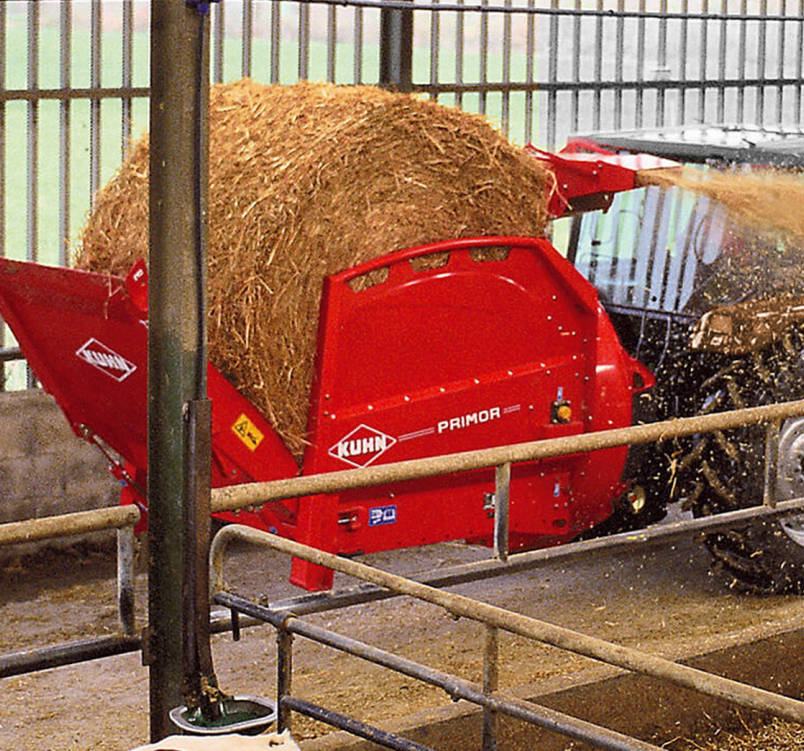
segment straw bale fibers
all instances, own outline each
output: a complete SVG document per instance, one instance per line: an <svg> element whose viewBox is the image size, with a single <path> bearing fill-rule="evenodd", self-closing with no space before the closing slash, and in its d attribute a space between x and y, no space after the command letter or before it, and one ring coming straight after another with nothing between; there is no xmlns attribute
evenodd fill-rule
<svg viewBox="0 0 804 751"><path fill-rule="evenodd" d="M387 252L438 240L481 235L542 235L545 228L548 176L538 163L511 145L480 117L413 97L373 88L301 83L290 86L267 86L246 80L212 87L210 97L209 302L209 357L231 382L265 414L298 459L303 451L321 284L324 277ZM135 259L147 256L148 212L148 143L144 137L135 144L117 174L97 197L95 208L81 236L75 259L76 267L124 275Z"/></svg>

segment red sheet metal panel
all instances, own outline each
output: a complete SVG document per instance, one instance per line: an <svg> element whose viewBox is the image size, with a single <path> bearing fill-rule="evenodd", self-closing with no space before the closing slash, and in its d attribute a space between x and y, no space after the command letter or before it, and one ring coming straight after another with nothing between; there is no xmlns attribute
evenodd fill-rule
<svg viewBox="0 0 804 751"><path fill-rule="evenodd" d="M631 424L635 371L649 382L652 377L623 351L592 287L543 238L484 238L436 244L387 256L329 279L323 293L318 358L310 415L311 445L304 460L305 475L541 439ZM345 553L367 552L461 538L490 543L493 520L485 499L494 491L493 470L446 476L304 500L297 537L319 547ZM511 549L538 547L567 541L611 513L613 497L618 493L627 448L515 466L511 485ZM294 568L294 581L308 587L328 586L326 577L315 582L313 568L301 563ZM416 270L413 265L433 254L449 254L444 266ZM386 280L362 290L360 283L385 269ZM478 260L492 248L506 248L506 256L497 260ZM569 408L570 416L559 422L554 413L560 403Z"/></svg>

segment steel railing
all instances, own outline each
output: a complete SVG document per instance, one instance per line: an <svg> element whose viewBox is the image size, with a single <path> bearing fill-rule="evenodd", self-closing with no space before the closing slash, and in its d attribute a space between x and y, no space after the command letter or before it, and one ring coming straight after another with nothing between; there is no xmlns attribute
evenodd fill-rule
<svg viewBox="0 0 804 751"><path fill-rule="evenodd" d="M290 670L292 642L285 635L296 634L443 689L454 700L462 699L483 707L486 714L483 726L483 749L496 749L496 715L505 714L602 748L630 751L657 751L658 747L546 708L513 699L497 692L498 631L503 631L537 641L620 668L666 681L743 707L768 713L798 723L804 722L804 702L718 676L639 651L493 606L486 603L439 589L258 530L233 524L217 534L211 555L214 561L214 602L272 625L280 632L277 685L277 704L279 708L279 731L291 728L290 710L305 714L393 749L407 748L405 739L372 735L377 730L351 718L344 718L292 695ZM484 686L479 686L300 620L293 612L264 606L218 590L222 578L222 558L226 543L235 539L270 548L334 570L392 592L439 606L452 615L483 624L487 630L484 654Z"/></svg>
<svg viewBox="0 0 804 751"><path fill-rule="evenodd" d="M665 440L713 430L723 430L765 423L772 438L779 420L804 415L804 400L572 436L319 475L216 489L212 491L212 513L291 498L489 467L504 467L513 463L618 446ZM655 544L699 532L717 531L758 518L770 519L790 515L804 508L804 498L777 502L773 492L766 492L763 506L588 541L508 556L504 541L507 537L507 510L501 502L495 504L495 558L440 572L428 580L431 585L445 586L528 569L562 557L568 559L586 556L597 550ZM0 547L111 528L119 529L118 598L123 637L108 648L125 651L141 649L141 641L134 635L133 576L133 529L141 514L135 506L90 511L0 525ZM95 650L101 644L109 646L108 638L0 656L0 678L101 656ZM336 592L328 598L293 598L282 605L286 611L311 612L384 598L382 591L362 588L358 591ZM221 619L212 624L212 631L225 630L230 626ZM505 482L508 472L496 471L497 480ZM500 500L508 495L505 487L496 488ZM219 555L213 547L213 558Z"/></svg>

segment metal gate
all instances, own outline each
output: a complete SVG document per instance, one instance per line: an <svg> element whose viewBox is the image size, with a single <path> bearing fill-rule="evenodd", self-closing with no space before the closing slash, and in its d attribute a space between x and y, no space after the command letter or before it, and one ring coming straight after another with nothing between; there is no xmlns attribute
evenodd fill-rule
<svg viewBox="0 0 804 751"><path fill-rule="evenodd" d="M302 79L371 84L394 79L445 104L485 114L517 142L553 149L578 130L614 129L708 121L798 125L801 121L804 36L804 0L475 0L391 2L376 0L226 0L213 6L212 79L217 82L248 76L264 82L290 83ZM147 128L150 0L9 0L0 4L0 254L65 264L91 204L91 198L117 168L131 140Z"/></svg>

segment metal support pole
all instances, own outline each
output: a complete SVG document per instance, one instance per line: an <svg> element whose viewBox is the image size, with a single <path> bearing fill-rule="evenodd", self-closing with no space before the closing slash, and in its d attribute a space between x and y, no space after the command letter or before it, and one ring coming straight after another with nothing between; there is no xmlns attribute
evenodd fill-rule
<svg viewBox="0 0 804 751"><path fill-rule="evenodd" d="M205 318L203 300L206 236L206 216L208 140L208 17L182 1L152 0L151 31L149 287L148 444L149 546L149 627L146 633L150 672L151 739L156 742L172 732L168 711L181 703L183 671L183 611L182 588L186 584L185 563L190 556L184 532L189 501L186 404L206 396Z"/></svg>
<svg viewBox="0 0 804 751"><path fill-rule="evenodd" d="M199 399L187 403L187 447L188 469L184 531L185 539L185 556L183 594L183 701L188 707L201 708L204 717L215 717L219 714L217 681L214 674L210 644L209 589L209 565L207 553L210 541L211 431L211 400Z"/></svg>
<svg viewBox="0 0 804 751"><path fill-rule="evenodd" d="M134 570L135 548L135 537L133 527L125 527L117 529L117 592L119 619L121 628L124 635L132 637L135 633L135 600L134 585L135 581Z"/></svg>
<svg viewBox="0 0 804 751"><path fill-rule="evenodd" d="M413 11L394 8L382 8L380 15L380 69L379 82L381 86L403 92L412 92Z"/></svg>
<svg viewBox="0 0 804 751"><path fill-rule="evenodd" d="M485 624L485 642L483 672L483 695L489 697L498 689L499 679L498 659L499 651L499 629L494 626ZM497 751L497 712L490 706L485 706L483 712L482 743L482 751Z"/></svg>
<svg viewBox="0 0 804 751"><path fill-rule="evenodd" d="M510 462L496 466L495 473L495 505L494 528L494 557L503 562L508 561L509 547L509 515L511 467Z"/></svg>
<svg viewBox="0 0 804 751"><path fill-rule="evenodd" d="M290 695L292 688L292 660L293 634L285 628L279 627L277 633L277 728L280 733L286 730L291 731L291 711L282 701L284 697Z"/></svg>

